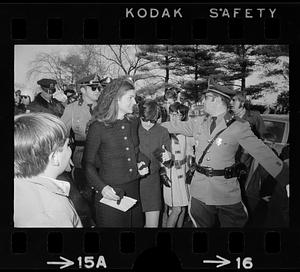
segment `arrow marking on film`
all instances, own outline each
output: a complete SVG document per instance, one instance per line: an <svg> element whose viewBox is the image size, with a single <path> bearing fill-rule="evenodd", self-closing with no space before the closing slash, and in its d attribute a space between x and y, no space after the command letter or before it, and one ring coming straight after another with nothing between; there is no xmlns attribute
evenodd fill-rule
<svg viewBox="0 0 300 272"><path fill-rule="evenodd" d="M74 262L65 258L61 256L60 255L60 259L64 261L62 262L52 262L48 261L47 264L58 265L64 265L59 268L61 269L65 268L74 264Z"/></svg>
<svg viewBox="0 0 300 272"><path fill-rule="evenodd" d="M216 263L219 265L215 266L218 268L222 266L227 265L231 263L230 261L218 255L215 256L220 260L203 260L203 263Z"/></svg>

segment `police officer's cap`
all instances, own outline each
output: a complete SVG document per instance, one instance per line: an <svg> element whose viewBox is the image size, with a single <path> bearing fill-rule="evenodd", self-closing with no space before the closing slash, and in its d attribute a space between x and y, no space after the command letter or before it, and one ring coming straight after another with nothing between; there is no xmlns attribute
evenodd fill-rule
<svg viewBox="0 0 300 272"><path fill-rule="evenodd" d="M229 99L231 99L236 93L235 91L225 86L220 85L215 83L209 83L207 90L204 91L204 93L211 92L216 93L225 97Z"/></svg>
<svg viewBox="0 0 300 272"><path fill-rule="evenodd" d="M104 87L112 81L112 78L108 77L106 77L100 80L100 84Z"/></svg>
<svg viewBox="0 0 300 272"><path fill-rule="evenodd" d="M77 85L78 84L81 86L96 86L96 87L100 86L100 82L98 76L96 74L92 74L92 75L87 76L77 81Z"/></svg>
<svg viewBox="0 0 300 272"><path fill-rule="evenodd" d="M44 79L39 79L41 80L37 81L37 84L41 86L42 87L49 89L55 89L55 86L57 82L56 80L52 79L42 78Z"/></svg>

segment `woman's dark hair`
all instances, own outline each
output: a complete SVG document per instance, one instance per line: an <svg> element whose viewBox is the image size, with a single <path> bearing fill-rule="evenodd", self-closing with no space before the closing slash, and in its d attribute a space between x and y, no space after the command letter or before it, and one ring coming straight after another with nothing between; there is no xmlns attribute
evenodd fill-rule
<svg viewBox="0 0 300 272"><path fill-rule="evenodd" d="M149 121L156 122L160 116L160 110L159 106L156 101L147 99L149 100L141 101L143 102L139 103L139 115L142 120L146 122Z"/></svg>
<svg viewBox="0 0 300 272"><path fill-rule="evenodd" d="M188 115L189 107L188 107L184 105L179 102L176 102L171 105L170 105L169 109L170 113L175 112L180 113L182 116L181 121L186 121L188 117Z"/></svg>
<svg viewBox="0 0 300 272"><path fill-rule="evenodd" d="M168 99L172 99L176 100L178 96L177 91L173 88L169 89L168 88L165 92L165 93L164 97L166 101Z"/></svg>
<svg viewBox="0 0 300 272"><path fill-rule="evenodd" d="M113 80L104 88L99 97L97 104L94 109L92 118L90 122L97 120L106 124L110 124L116 121L119 108L118 105L118 101L124 94L130 90L134 89L134 83L130 79L124 78L119 78Z"/></svg>

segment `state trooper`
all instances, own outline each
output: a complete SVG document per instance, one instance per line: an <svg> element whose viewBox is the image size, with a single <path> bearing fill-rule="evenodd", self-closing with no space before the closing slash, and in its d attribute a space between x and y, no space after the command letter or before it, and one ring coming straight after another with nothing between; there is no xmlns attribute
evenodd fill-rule
<svg viewBox="0 0 300 272"><path fill-rule="evenodd" d="M38 83L36 84L40 85L41 92L35 97L34 101L30 103L27 107L27 109L31 112L43 112L52 114L61 117L64 111L64 107L62 103L53 97L53 95L56 91L55 84L56 86L56 81L57 80L44 78L36 82Z"/></svg>
<svg viewBox="0 0 300 272"><path fill-rule="evenodd" d="M86 138L86 131L87 123L90 121L93 108L97 103L98 98L102 90L106 83L102 80L96 75L92 75L82 79L78 81L80 88L80 92L81 94L78 100L74 102L67 105L65 109L64 113L61 118L65 124L67 128L68 133L74 138L74 146L73 157L72 157L75 168L81 168L81 161Z"/></svg>
<svg viewBox="0 0 300 272"><path fill-rule="evenodd" d="M168 129L170 133L180 133L185 135L194 137L196 144L196 169L191 184L191 197L189 205L189 212L192 220L195 227L214 227L216 222L215 218L217 217L221 227L244 227L248 217L247 211L242 202L240 186L237 178L239 170L235 164L235 154L240 144L252 156L284 187L288 182L288 166L281 161L273 152L273 151L254 135L248 122L238 117L234 117L229 111L231 97L235 92L224 86L213 83L209 83L204 98L204 109L207 115L195 120L191 119L185 122L177 120L161 124Z"/></svg>

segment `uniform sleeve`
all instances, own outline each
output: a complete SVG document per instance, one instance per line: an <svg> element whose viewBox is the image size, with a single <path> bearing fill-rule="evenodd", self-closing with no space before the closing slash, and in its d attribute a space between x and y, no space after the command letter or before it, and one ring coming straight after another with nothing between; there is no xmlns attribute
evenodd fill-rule
<svg viewBox="0 0 300 272"><path fill-rule="evenodd" d="M186 136L193 136L193 133L196 122L192 119L187 120L189 121L172 121L162 123L161 126L165 127L168 131L170 133L182 134Z"/></svg>
<svg viewBox="0 0 300 272"><path fill-rule="evenodd" d="M253 157L260 163L267 172L279 181L282 180L280 176L283 170L286 171L285 167L283 167L283 162L276 156L272 150L259 139L253 133L248 122L243 123L239 123L240 130L235 133L235 134L240 145Z"/></svg>
<svg viewBox="0 0 300 272"><path fill-rule="evenodd" d="M72 110L71 105L68 105L65 109L63 115L62 114L61 119L64 123L66 125L68 136L70 135L70 131L72 126Z"/></svg>
<svg viewBox="0 0 300 272"><path fill-rule="evenodd" d="M256 121L256 127L258 132L261 138L262 136L263 138L263 136L266 131L265 127L264 122L260 114L258 113L257 112Z"/></svg>
<svg viewBox="0 0 300 272"><path fill-rule="evenodd" d="M97 170L96 159L97 153L100 147L101 143L101 127L100 125L97 121L90 125L88 132L85 146L83 156L82 163L88 183L91 187L94 187L96 191L101 192L102 190L106 185L102 179L100 177Z"/></svg>

